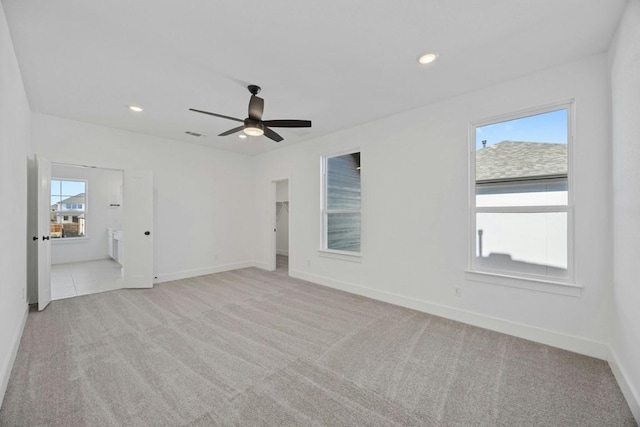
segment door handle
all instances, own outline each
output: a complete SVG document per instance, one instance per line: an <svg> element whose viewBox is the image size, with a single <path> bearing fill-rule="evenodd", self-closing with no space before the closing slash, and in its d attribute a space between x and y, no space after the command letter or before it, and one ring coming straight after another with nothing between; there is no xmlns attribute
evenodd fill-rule
<svg viewBox="0 0 640 427"><path fill-rule="evenodd" d="M42 236L42 240L44 241L45 240L50 240L50 236Z"/></svg>
<svg viewBox="0 0 640 427"><path fill-rule="evenodd" d="M37 241L38 239L38 237L37 236L33 236L32 239L33 241Z"/></svg>
<svg viewBox="0 0 640 427"><path fill-rule="evenodd" d="M150 231L148 231L144 232L145 235L148 236L151 234Z"/></svg>

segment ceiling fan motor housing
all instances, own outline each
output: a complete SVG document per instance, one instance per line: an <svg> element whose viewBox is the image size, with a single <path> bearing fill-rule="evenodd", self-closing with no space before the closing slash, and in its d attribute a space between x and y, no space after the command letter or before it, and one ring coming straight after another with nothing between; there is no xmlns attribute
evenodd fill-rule
<svg viewBox="0 0 640 427"><path fill-rule="evenodd" d="M244 119L244 125L245 129L248 128L256 128L261 130L264 131L264 126L262 122L260 121L249 118Z"/></svg>

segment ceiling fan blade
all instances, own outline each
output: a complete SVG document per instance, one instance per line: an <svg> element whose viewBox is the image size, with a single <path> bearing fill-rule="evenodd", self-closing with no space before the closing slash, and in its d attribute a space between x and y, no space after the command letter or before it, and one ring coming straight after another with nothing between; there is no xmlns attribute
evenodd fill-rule
<svg viewBox="0 0 640 427"><path fill-rule="evenodd" d="M278 134L272 130L265 126L264 129L264 136L265 136L271 139L276 142L279 142L283 140L283 138Z"/></svg>
<svg viewBox="0 0 640 427"><path fill-rule="evenodd" d="M251 95L248 111L248 118L255 120L260 121L262 117L264 108L264 99L261 98L254 95Z"/></svg>
<svg viewBox="0 0 640 427"><path fill-rule="evenodd" d="M218 135L219 136L225 136L230 135L234 133L238 132L244 129L244 125L229 130Z"/></svg>
<svg viewBox="0 0 640 427"><path fill-rule="evenodd" d="M213 116L227 119L240 122L245 122L243 121L245 120L232 117L219 114L196 109L190 109L192 108L188 109L191 111L209 115Z"/></svg>
<svg viewBox="0 0 640 427"><path fill-rule="evenodd" d="M312 125L311 120L268 120L262 122L266 126L273 127L294 128L311 127Z"/></svg>

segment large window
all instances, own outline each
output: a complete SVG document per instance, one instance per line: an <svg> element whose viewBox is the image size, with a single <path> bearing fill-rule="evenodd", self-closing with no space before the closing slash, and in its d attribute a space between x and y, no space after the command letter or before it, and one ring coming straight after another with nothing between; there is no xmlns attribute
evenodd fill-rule
<svg viewBox="0 0 640 427"><path fill-rule="evenodd" d="M572 208L570 188L571 103L479 123L473 127L471 170L472 181L471 214L472 231L471 268L476 271L567 282L573 281L572 252Z"/></svg>
<svg viewBox="0 0 640 427"><path fill-rule="evenodd" d="M323 183L322 196L322 249L326 251L342 252L350 254L359 254L361 250L361 203L360 152L354 152L346 154L323 157L322 178Z"/></svg>
<svg viewBox="0 0 640 427"><path fill-rule="evenodd" d="M86 181L76 180L54 179L51 180L51 192L50 233L51 237L59 239L85 237L86 235L86 189L87 185Z"/></svg>

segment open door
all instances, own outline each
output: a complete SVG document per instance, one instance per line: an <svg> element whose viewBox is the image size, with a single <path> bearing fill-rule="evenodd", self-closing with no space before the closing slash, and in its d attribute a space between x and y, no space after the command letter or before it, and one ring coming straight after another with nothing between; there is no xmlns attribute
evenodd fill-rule
<svg viewBox="0 0 640 427"><path fill-rule="evenodd" d="M151 171L129 171L125 170L124 175L124 288L151 288L153 284L153 186Z"/></svg>
<svg viewBox="0 0 640 427"><path fill-rule="evenodd" d="M40 156L36 156L37 168L37 235L32 238L38 240L37 247L37 278L38 310L43 311L51 301L51 259L50 220L51 199L50 194L51 168L51 164L49 160Z"/></svg>
<svg viewBox="0 0 640 427"><path fill-rule="evenodd" d="M273 230L270 247L270 255L269 270L289 273L289 237L290 187L290 178L283 178L271 182L269 200L271 207L269 211L271 218L270 225Z"/></svg>

